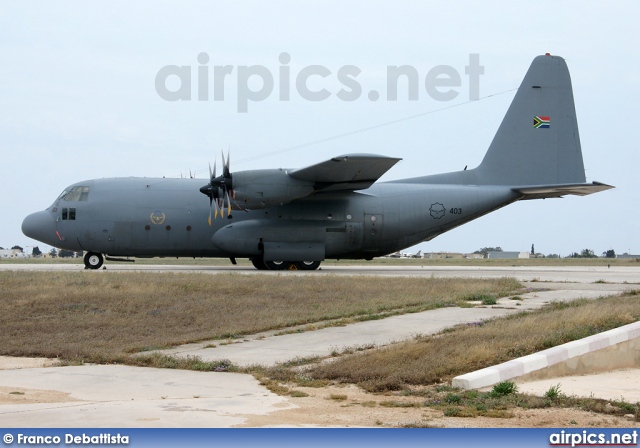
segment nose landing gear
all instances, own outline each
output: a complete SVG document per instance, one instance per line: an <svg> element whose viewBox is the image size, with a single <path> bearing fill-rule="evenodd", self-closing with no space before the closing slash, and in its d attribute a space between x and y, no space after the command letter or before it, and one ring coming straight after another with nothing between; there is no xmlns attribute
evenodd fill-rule
<svg viewBox="0 0 640 448"><path fill-rule="evenodd" d="M84 259L85 269L99 269L103 265L104 259L100 253L89 252L84 255Z"/></svg>

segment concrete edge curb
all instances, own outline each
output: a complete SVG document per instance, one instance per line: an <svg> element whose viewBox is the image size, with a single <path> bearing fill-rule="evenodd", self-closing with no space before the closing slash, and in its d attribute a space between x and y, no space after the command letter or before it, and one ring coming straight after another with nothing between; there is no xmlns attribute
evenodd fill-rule
<svg viewBox="0 0 640 448"><path fill-rule="evenodd" d="M455 377L452 381L452 386L467 390L476 389L493 385L497 383L518 377L582 355L613 346L640 337L640 321L579 340L574 341L536 353L480 370Z"/></svg>

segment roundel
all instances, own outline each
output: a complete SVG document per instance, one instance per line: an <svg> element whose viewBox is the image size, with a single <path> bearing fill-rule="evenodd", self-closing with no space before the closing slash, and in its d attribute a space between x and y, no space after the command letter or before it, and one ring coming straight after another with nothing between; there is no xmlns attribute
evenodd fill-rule
<svg viewBox="0 0 640 448"><path fill-rule="evenodd" d="M162 224L165 220L166 216L163 212L159 211L155 211L150 215L150 219L152 223L158 225Z"/></svg>
<svg viewBox="0 0 640 448"><path fill-rule="evenodd" d="M430 209L430 215L435 219L441 219L445 214L445 207L441 204L437 202L436 203L431 205Z"/></svg>

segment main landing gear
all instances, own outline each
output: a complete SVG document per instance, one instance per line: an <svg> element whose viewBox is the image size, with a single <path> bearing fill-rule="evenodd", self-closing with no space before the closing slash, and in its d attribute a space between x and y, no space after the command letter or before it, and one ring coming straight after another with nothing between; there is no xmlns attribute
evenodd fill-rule
<svg viewBox="0 0 640 448"><path fill-rule="evenodd" d="M84 263L86 269L99 269L103 264L104 260L102 254L91 252L89 252L84 255Z"/></svg>
<svg viewBox="0 0 640 448"><path fill-rule="evenodd" d="M320 261L265 261L260 258L252 258L251 261L254 267L259 270L316 270L320 265Z"/></svg>

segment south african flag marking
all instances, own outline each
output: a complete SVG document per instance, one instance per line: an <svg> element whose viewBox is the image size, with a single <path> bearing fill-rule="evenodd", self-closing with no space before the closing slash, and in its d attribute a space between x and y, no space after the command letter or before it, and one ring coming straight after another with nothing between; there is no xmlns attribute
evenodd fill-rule
<svg viewBox="0 0 640 448"><path fill-rule="evenodd" d="M534 128L538 129L541 128L550 128L550 116L535 116L533 119L533 124Z"/></svg>

